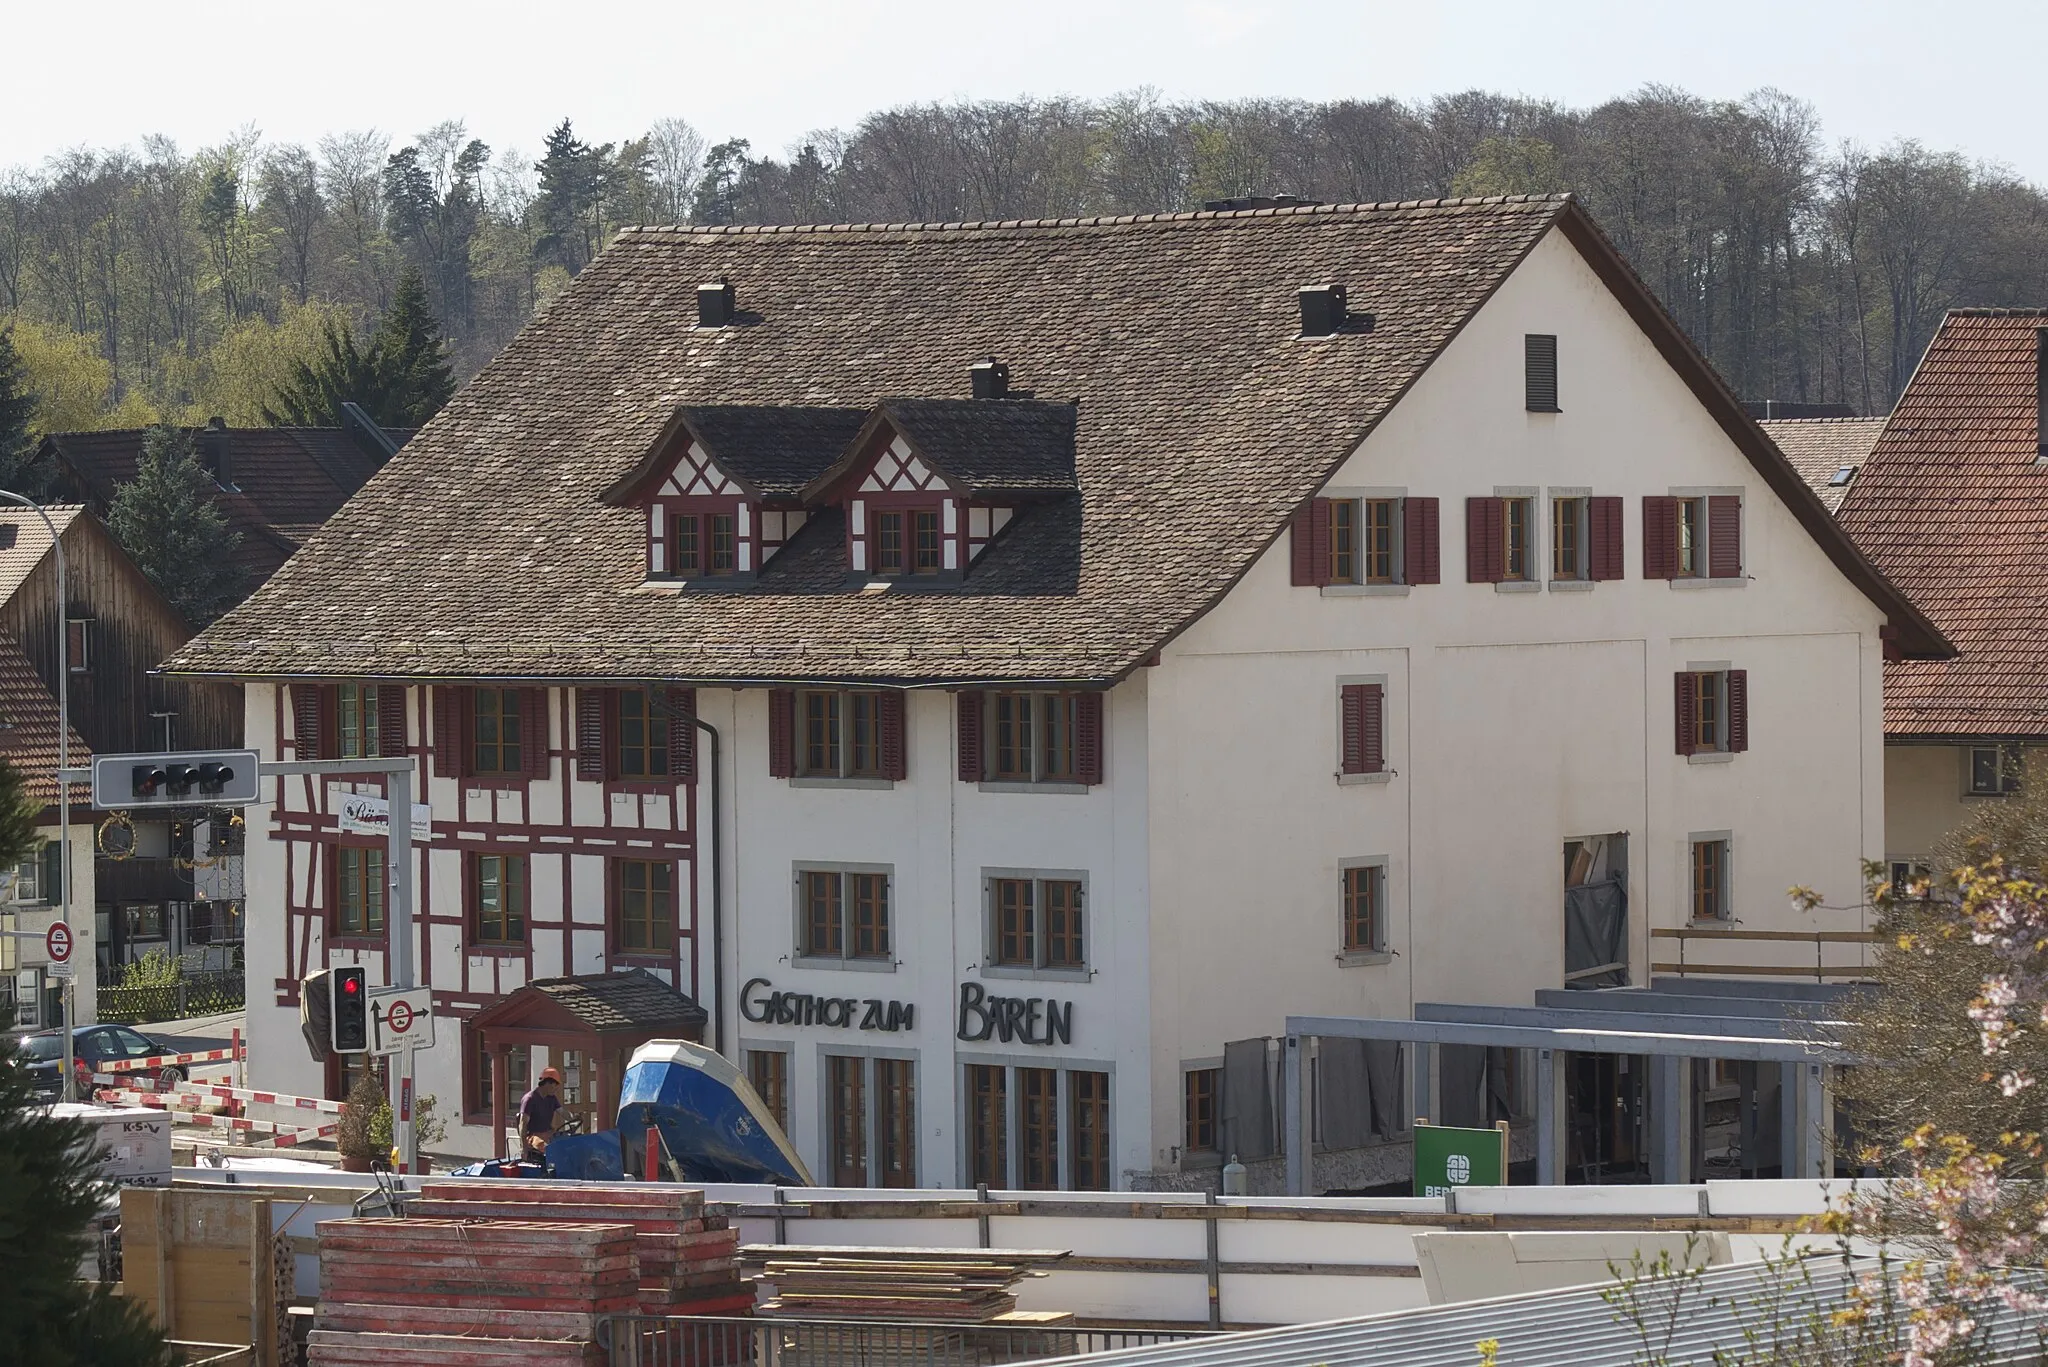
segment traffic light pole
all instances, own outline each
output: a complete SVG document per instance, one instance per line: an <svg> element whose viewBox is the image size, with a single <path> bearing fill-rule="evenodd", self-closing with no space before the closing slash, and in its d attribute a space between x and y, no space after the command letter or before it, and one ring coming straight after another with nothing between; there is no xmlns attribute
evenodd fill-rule
<svg viewBox="0 0 2048 1367"><path fill-rule="evenodd" d="M386 779L388 815L387 877L388 934L387 985L398 988L414 987L413 915L414 885L411 850L414 760L408 758L277 762L261 763L259 775L285 777L302 775L319 777L380 776ZM409 1045L399 1050L399 1067L389 1081L394 1144L399 1154L399 1172L411 1173L418 1167L414 1138L414 1051Z"/></svg>

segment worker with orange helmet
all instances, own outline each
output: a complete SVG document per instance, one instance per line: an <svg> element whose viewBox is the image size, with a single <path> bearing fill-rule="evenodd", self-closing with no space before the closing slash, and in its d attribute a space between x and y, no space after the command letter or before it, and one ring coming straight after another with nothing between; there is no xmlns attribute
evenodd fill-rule
<svg viewBox="0 0 2048 1367"><path fill-rule="evenodd" d="M554 1118L562 1103L560 1093L562 1075L555 1067L547 1067L542 1070L534 1086L521 1099L519 1112L522 1143L521 1157L526 1161L544 1164L546 1147L554 1127Z"/></svg>

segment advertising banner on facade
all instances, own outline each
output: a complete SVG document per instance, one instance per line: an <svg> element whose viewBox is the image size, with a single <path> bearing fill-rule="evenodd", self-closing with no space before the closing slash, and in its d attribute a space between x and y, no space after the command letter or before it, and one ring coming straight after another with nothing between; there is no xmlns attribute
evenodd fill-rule
<svg viewBox="0 0 2048 1367"><path fill-rule="evenodd" d="M1430 1125L1418 1122L1413 1130L1414 1194L1420 1196L1441 1196L1453 1188L1476 1186L1507 1185L1509 1132L1505 1124L1491 1130Z"/></svg>
<svg viewBox="0 0 2048 1367"><path fill-rule="evenodd" d="M358 794L342 794L337 809L337 825L342 832L383 837L389 830L389 804L385 798ZM412 840L423 843L431 838L432 809L430 805L415 803L412 807Z"/></svg>

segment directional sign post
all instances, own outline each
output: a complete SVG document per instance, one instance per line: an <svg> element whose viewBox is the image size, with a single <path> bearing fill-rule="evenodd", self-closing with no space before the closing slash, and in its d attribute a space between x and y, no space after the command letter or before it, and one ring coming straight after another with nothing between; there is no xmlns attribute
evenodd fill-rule
<svg viewBox="0 0 2048 1367"><path fill-rule="evenodd" d="M432 1013L431 988L386 988L371 993L369 1005L371 1024L371 1055L383 1055L432 1047L434 1043L434 1019Z"/></svg>
<svg viewBox="0 0 2048 1367"><path fill-rule="evenodd" d="M75 974L75 966L71 958L75 942L73 933L68 923L60 920L52 923L45 933L45 948L48 961L47 973L54 978L72 978Z"/></svg>

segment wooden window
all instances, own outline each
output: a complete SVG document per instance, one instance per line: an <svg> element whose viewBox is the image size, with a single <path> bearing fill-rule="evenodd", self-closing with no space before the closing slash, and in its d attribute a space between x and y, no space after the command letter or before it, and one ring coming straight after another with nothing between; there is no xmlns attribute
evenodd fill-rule
<svg viewBox="0 0 2048 1367"><path fill-rule="evenodd" d="M1729 915L1728 885L1729 865L1728 841L1720 839L1692 841L1691 876L1691 912L1693 920L1699 922L1727 920Z"/></svg>
<svg viewBox="0 0 2048 1367"><path fill-rule="evenodd" d="M916 1188L916 1103L915 1064L912 1060L877 1058L873 1060L874 1084L877 1099L878 1165L878 1185L887 1188Z"/></svg>
<svg viewBox="0 0 2048 1367"><path fill-rule="evenodd" d="M838 776L842 761L841 753L838 694L832 692L806 691L800 695L803 712L803 747L804 773L814 775L823 774Z"/></svg>
<svg viewBox="0 0 2048 1367"><path fill-rule="evenodd" d="M1383 914L1384 868L1376 865L1351 867L1342 870L1342 947L1345 952L1381 952L1385 947Z"/></svg>
<svg viewBox="0 0 2048 1367"><path fill-rule="evenodd" d="M902 737L902 695L894 691L856 690L804 690L795 695L802 736L796 751L802 763L798 772L805 776L899 779L905 776Z"/></svg>
<svg viewBox="0 0 2048 1367"><path fill-rule="evenodd" d="M336 720L339 758L377 757L382 754L380 735L380 689L374 685L343 683L336 687Z"/></svg>
<svg viewBox="0 0 2048 1367"><path fill-rule="evenodd" d="M883 754L881 717L882 699L879 693L856 690L843 695L843 707L846 714L845 728L847 741L845 772L849 777L883 777L885 769Z"/></svg>
<svg viewBox="0 0 2048 1367"><path fill-rule="evenodd" d="M478 944L501 945L525 945L527 938L528 897L528 864L525 855L478 854L470 855L471 919L473 941Z"/></svg>
<svg viewBox="0 0 2048 1367"><path fill-rule="evenodd" d="M1558 413L1558 360L1556 335L1528 334L1525 338L1525 406L1529 412Z"/></svg>
<svg viewBox="0 0 2048 1367"><path fill-rule="evenodd" d="M1675 536L1671 578L1688 578L1704 576L1706 568L1705 547L1706 520L1703 500L1687 498L1675 499Z"/></svg>
<svg viewBox="0 0 2048 1367"><path fill-rule="evenodd" d="M671 573L679 578L703 573L702 549L700 539L700 518L693 514L676 514L670 520L670 559Z"/></svg>
<svg viewBox="0 0 2048 1367"><path fill-rule="evenodd" d="M1551 579L1568 581L1587 579L1586 548L1586 509L1588 500L1576 496L1552 499L1552 534Z"/></svg>
<svg viewBox="0 0 2048 1367"><path fill-rule="evenodd" d="M91 619L67 619L66 628L66 649L68 670L72 673L87 673L91 670L90 631Z"/></svg>
<svg viewBox="0 0 2048 1367"><path fill-rule="evenodd" d="M624 954L672 953L675 945L674 865L663 861L628 859L615 861L618 916L616 949Z"/></svg>
<svg viewBox="0 0 2048 1367"><path fill-rule="evenodd" d="M1068 1073L1070 1104L1070 1160L1069 1185L1072 1190L1108 1190L1111 1186L1109 1074L1092 1071L1073 1071Z"/></svg>
<svg viewBox="0 0 2048 1367"><path fill-rule="evenodd" d="M385 928L385 851L377 847L343 845L335 848L335 885L336 933L342 937L381 935Z"/></svg>
<svg viewBox="0 0 2048 1367"><path fill-rule="evenodd" d="M617 690L616 750L617 755L615 771L620 778L629 780L663 778L669 774L671 720L665 707L658 705L650 689L633 688Z"/></svg>
<svg viewBox="0 0 2048 1367"><path fill-rule="evenodd" d="M1047 880L1042 883L1045 923L1045 962L1047 967L1081 967L1086 963L1083 915L1083 891L1081 882L1070 880Z"/></svg>
<svg viewBox="0 0 2048 1367"><path fill-rule="evenodd" d="M1217 1147L1220 1068L1190 1069L1184 1073L1184 1150L1199 1153L1214 1152Z"/></svg>
<svg viewBox="0 0 2048 1367"><path fill-rule="evenodd" d="M1008 1146L1008 1069L1002 1066L968 1065L967 1070L969 1181L1002 1188L1009 1183Z"/></svg>
<svg viewBox="0 0 2048 1367"><path fill-rule="evenodd" d="M874 567L877 575L901 575L905 573L907 563L903 512L878 512L873 515Z"/></svg>
<svg viewBox="0 0 2048 1367"><path fill-rule="evenodd" d="M1377 683L1340 684L1340 776L1382 773L1385 769L1384 687Z"/></svg>
<svg viewBox="0 0 2048 1367"><path fill-rule="evenodd" d="M780 1050L748 1050L747 1055L747 1072L749 1081L778 1125L788 1131L788 1054Z"/></svg>
<svg viewBox="0 0 2048 1367"><path fill-rule="evenodd" d="M1032 739L1036 694L1001 692L993 694L994 734L992 777L999 780L1030 781L1035 777Z"/></svg>
<svg viewBox="0 0 2048 1367"><path fill-rule="evenodd" d="M737 571L737 549L736 516L732 514L711 514L706 517L706 572L713 576L731 575Z"/></svg>
<svg viewBox="0 0 2048 1367"><path fill-rule="evenodd" d="M919 575L931 575L939 573L943 567L940 515L937 511L917 511L912 514L913 553L912 570Z"/></svg>
<svg viewBox="0 0 2048 1367"><path fill-rule="evenodd" d="M1370 584L1392 584L1398 581L1400 564L1397 551L1398 499L1367 499L1362 502L1363 524L1363 582Z"/></svg>
<svg viewBox="0 0 2048 1367"><path fill-rule="evenodd" d="M492 1072L490 1051L485 1045L481 1031L465 1025L462 1030L471 1047L468 1114L475 1122L488 1124L492 1107ZM509 1047L505 1056L508 1121L516 1120L515 1110L519 1099L530 1086L531 1052L527 1045Z"/></svg>
<svg viewBox="0 0 2048 1367"><path fill-rule="evenodd" d="M804 914L804 954L823 957L844 957L841 875L837 872L811 870L802 873L801 880Z"/></svg>
<svg viewBox="0 0 2048 1367"><path fill-rule="evenodd" d="M1076 729L1075 724L1076 694L1040 694L1040 751L1037 778L1043 781L1074 781L1076 770Z"/></svg>
<svg viewBox="0 0 2048 1367"><path fill-rule="evenodd" d="M1058 1072L1050 1068L1021 1068L1016 1070L1020 1096L1019 1121L1018 1188L1025 1190L1055 1190L1059 1188L1058 1151Z"/></svg>
<svg viewBox="0 0 2048 1367"><path fill-rule="evenodd" d="M1036 693L997 691L984 694L963 694L960 734L962 778L1012 782L1057 782L1094 784L1102 782L1101 693ZM987 751L984 759L976 764L974 750L982 746L983 717L968 715L969 707L986 708Z"/></svg>
<svg viewBox="0 0 2048 1367"><path fill-rule="evenodd" d="M522 690L515 688L481 687L472 690L472 775L519 775L524 773L521 715Z"/></svg>
<svg viewBox="0 0 2048 1367"><path fill-rule="evenodd" d="M1037 940L1035 922L1035 882L1027 878L1003 878L994 880L996 927L996 963L1003 965L1035 966L1037 962Z"/></svg>
<svg viewBox="0 0 2048 1367"><path fill-rule="evenodd" d="M2000 796L2016 792L2020 788L2024 770L2023 749L2016 745L1971 746L1968 756L1968 793L1972 796Z"/></svg>
<svg viewBox="0 0 2048 1367"><path fill-rule="evenodd" d="M1682 671L1676 675L1676 754L1687 755L1725 752L1738 754L1748 749L1747 675L1745 670L1716 670Z"/></svg>
<svg viewBox="0 0 2048 1367"><path fill-rule="evenodd" d="M1510 582L1527 581L1534 577L1533 538L1534 500L1527 498L1508 498L1503 500L1503 534L1501 568L1501 580Z"/></svg>
<svg viewBox="0 0 2048 1367"><path fill-rule="evenodd" d="M853 873L848 876L853 914L852 957L859 959L887 959L891 953L888 875L877 873Z"/></svg>
<svg viewBox="0 0 2048 1367"><path fill-rule="evenodd" d="M864 1057L827 1055L829 1167L834 1186L855 1187L868 1185L866 1073Z"/></svg>
<svg viewBox="0 0 2048 1367"><path fill-rule="evenodd" d="M1358 502L1348 499L1325 500L1328 521L1327 550L1324 582L1339 584L1357 583L1359 578L1359 551Z"/></svg>

